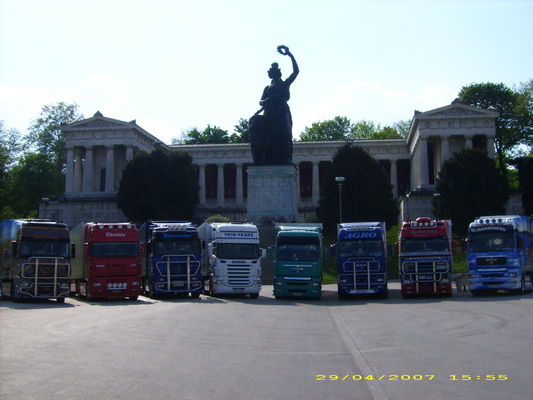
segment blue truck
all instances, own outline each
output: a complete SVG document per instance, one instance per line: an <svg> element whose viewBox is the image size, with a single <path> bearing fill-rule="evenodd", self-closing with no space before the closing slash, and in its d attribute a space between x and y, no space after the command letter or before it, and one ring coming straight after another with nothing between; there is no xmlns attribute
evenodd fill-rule
<svg viewBox="0 0 533 400"><path fill-rule="evenodd" d="M338 279L338 299L345 299L353 296L371 294L383 298L388 297L387 278L386 226L384 222L354 222L338 224L338 241L333 247L333 254L337 257Z"/></svg>
<svg viewBox="0 0 533 400"><path fill-rule="evenodd" d="M533 260L533 219L526 216L508 215L504 216L485 216L477 218L469 225L467 240L467 260L469 271L469 284L471 292L474 296L501 290L509 290L519 293L524 293L532 290Z"/></svg>
<svg viewBox="0 0 533 400"><path fill-rule="evenodd" d="M189 222L175 221L147 221L141 228L141 239L145 244L146 250L142 265L142 288L143 294L152 297L168 295L199 297L203 290L203 280L201 268L201 246L197 227Z"/></svg>

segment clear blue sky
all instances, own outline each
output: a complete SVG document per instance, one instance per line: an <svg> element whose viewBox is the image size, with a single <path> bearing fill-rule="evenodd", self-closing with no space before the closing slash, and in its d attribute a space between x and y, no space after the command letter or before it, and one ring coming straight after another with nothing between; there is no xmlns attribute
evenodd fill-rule
<svg viewBox="0 0 533 400"><path fill-rule="evenodd" d="M295 138L310 123L343 115L355 122L364 118L384 125L412 118L415 109L424 111L450 104L463 85L478 82L503 82L511 87L533 78L533 2L508 0L428 1L345 0L266 1L246 0L167 0L0 0L0 118L6 127L25 131L44 105L61 101L76 102L86 118L98 111L109 117L129 121L135 118L139 125L167 143L191 127L205 128L207 124L216 125L231 132L240 118L254 115L264 86L269 83L266 72L272 62L278 62L285 78L291 73L290 59L275 52L277 45L284 44L290 47L302 71L292 86L290 105L293 116Z"/></svg>

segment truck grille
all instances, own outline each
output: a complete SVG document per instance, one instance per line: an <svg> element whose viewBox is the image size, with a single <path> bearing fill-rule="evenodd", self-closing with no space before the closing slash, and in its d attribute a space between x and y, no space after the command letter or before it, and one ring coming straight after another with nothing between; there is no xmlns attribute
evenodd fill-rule
<svg viewBox="0 0 533 400"><path fill-rule="evenodd" d="M440 273L448 272L448 263L444 261L423 261L421 262L407 262L402 265L404 273L425 273L423 274L439 272Z"/></svg>
<svg viewBox="0 0 533 400"><path fill-rule="evenodd" d="M477 260L477 265L484 265L482 266L491 265L504 265L508 262L506 257L478 257Z"/></svg>
<svg viewBox="0 0 533 400"><path fill-rule="evenodd" d="M228 274L228 286L248 286L251 284L250 279L250 267L242 265L235 265L229 264L227 268Z"/></svg>
<svg viewBox="0 0 533 400"><path fill-rule="evenodd" d="M348 261L343 264L343 272L348 273L353 273L354 267L355 265L355 271L358 273L377 272L379 271L379 263L374 261Z"/></svg>
<svg viewBox="0 0 533 400"><path fill-rule="evenodd" d="M70 266L63 258L45 257L32 257L26 263L22 264L21 276L25 278L33 278L37 277L38 279L63 278L69 278L70 274Z"/></svg>

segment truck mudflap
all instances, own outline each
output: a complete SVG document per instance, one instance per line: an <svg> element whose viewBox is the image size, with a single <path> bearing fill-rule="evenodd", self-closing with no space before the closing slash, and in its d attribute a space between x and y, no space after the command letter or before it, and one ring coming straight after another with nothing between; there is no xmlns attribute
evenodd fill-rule
<svg viewBox="0 0 533 400"><path fill-rule="evenodd" d="M31 257L25 262L21 264L20 277L15 279L13 283L13 296L16 298L24 297L40 299L53 298L64 298L70 294L70 265L64 258L56 257Z"/></svg>
<svg viewBox="0 0 533 400"><path fill-rule="evenodd" d="M275 277L274 282L274 288L273 292L275 297L298 297L321 298L321 282L320 278L312 277L285 277Z"/></svg>
<svg viewBox="0 0 533 400"><path fill-rule="evenodd" d="M203 284L200 272L200 262L192 255L163 255L161 259L155 266L159 278L153 282L153 292L157 294L172 294L185 293L200 294L203 290Z"/></svg>

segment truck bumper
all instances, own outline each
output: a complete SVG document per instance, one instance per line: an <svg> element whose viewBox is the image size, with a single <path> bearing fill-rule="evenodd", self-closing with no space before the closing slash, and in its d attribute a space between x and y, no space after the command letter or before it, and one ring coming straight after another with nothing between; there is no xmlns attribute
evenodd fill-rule
<svg viewBox="0 0 533 400"><path fill-rule="evenodd" d="M377 294L385 294L388 290L386 285L372 286L369 288L360 288L354 289L353 285L338 284L338 290L339 294L344 295L354 295Z"/></svg>
<svg viewBox="0 0 533 400"><path fill-rule="evenodd" d="M136 277L117 277L95 278L88 279L85 284L80 282L76 283L77 293L92 298L115 298L136 297L140 295L141 287L140 277L134 276Z"/></svg>
<svg viewBox="0 0 533 400"><path fill-rule="evenodd" d="M512 290L521 288L521 279L519 278L508 279L504 280L500 279L480 278L469 278L469 284L470 290Z"/></svg>
<svg viewBox="0 0 533 400"><path fill-rule="evenodd" d="M296 280L291 277L275 277L273 293L275 297L296 297L317 298L321 298L321 282L319 278L311 278L308 280Z"/></svg>
<svg viewBox="0 0 533 400"><path fill-rule="evenodd" d="M213 285L213 293L216 294L258 294L261 289L261 285L243 286L236 287L232 286L228 286L223 284Z"/></svg>
<svg viewBox="0 0 533 400"><path fill-rule="evenodd" d="M170 283L170 288L166 281L164 282L154 282L150 283L150 292L157 295L166 295L189 294L187 293L196 294L201 294L203 291L203 282L195 280L191 280L190 285L187 285L187 281L174 281Z"/></svg>
<svg viewBox="0 0 533 400"><path fill-rule="evenodd" d="M17 298L38 299L54 299L67 297L70 293L69 279L57 279L54 286L54 279L46 278L47 279L40 278L40 282L36 285L34 280L30 278L21 278L19 279L14 279L12 283L14 287L14 293Z"/></svg>
<svg viewBox="0 0 533 400"><path fill-rule="evenodd" d="M402 283L401 287L402 295L406 296L425 295L452 295L452 287L451 283L443 283L423 282L425 283L412 284L408 284Z"/></svg>

